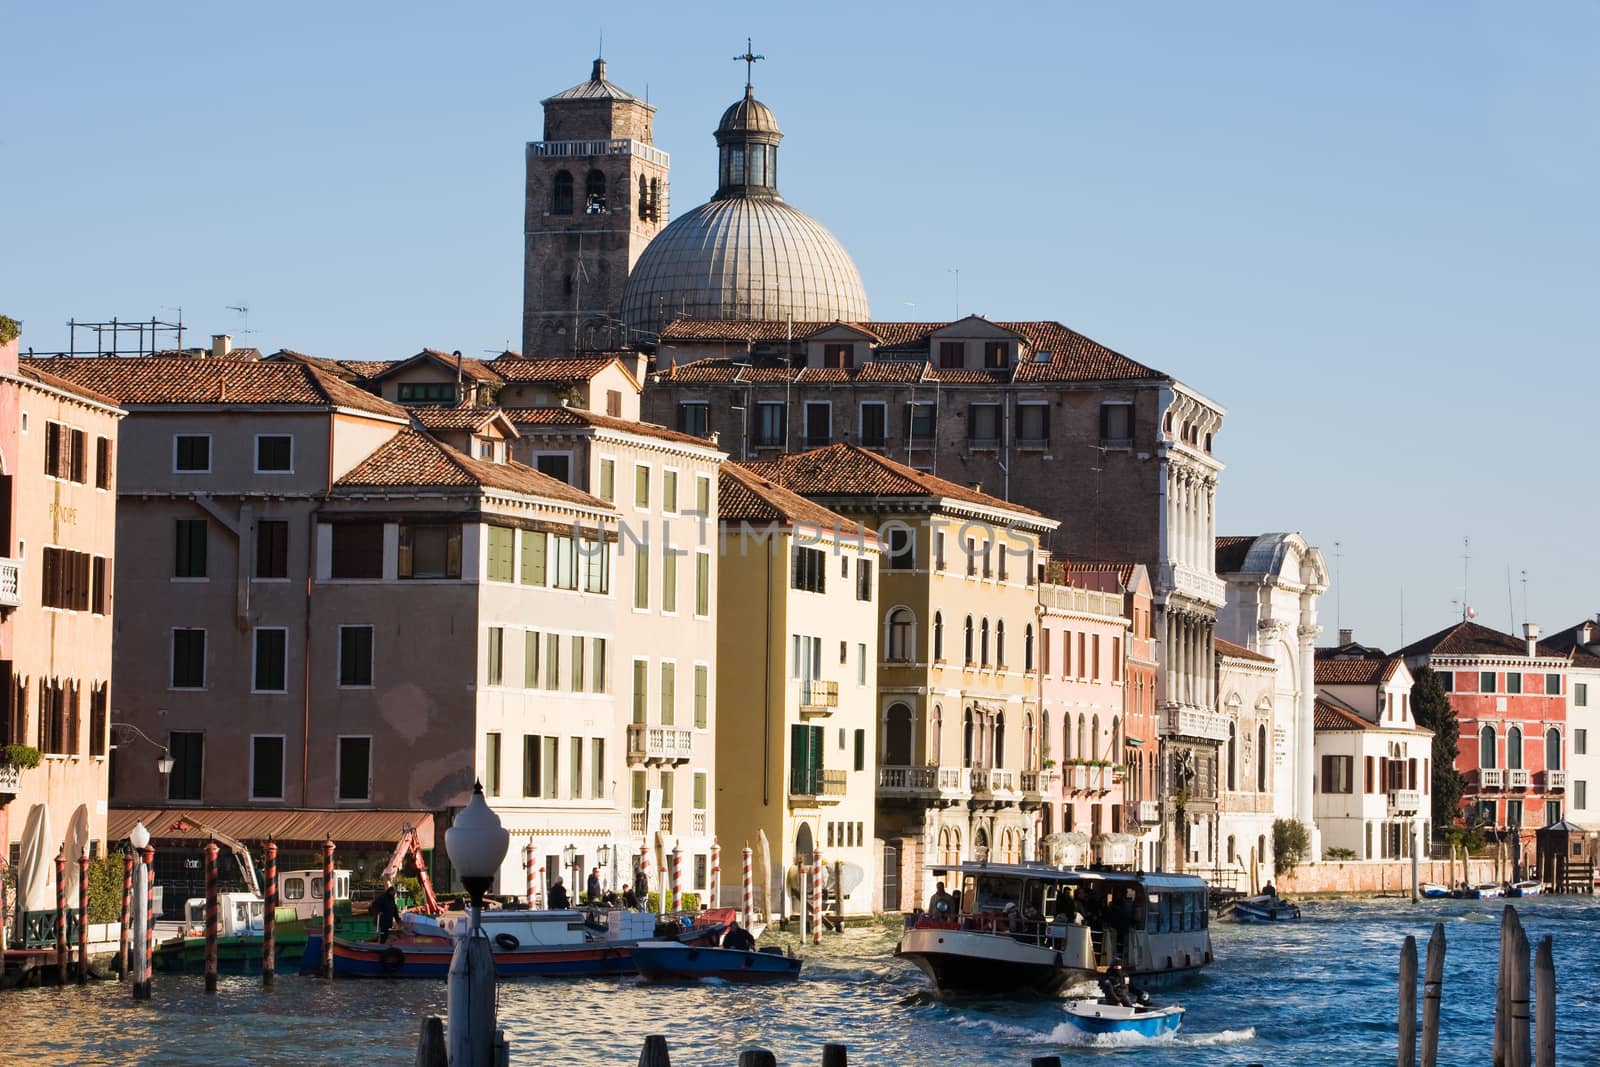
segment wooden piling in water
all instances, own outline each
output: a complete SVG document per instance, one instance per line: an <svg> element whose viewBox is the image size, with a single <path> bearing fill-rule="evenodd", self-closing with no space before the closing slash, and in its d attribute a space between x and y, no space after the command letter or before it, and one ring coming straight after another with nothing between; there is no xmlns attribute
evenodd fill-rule
<svg viewBox="0 0 1600 1067"><path fill-rule="evenodd" d="M145 872L146 914L143 951L142 980L133 987L135 999L150 1000L153 984L153 966L156 914L155 903L154 846L146 844L142 856Z"/></svg>
<svg viewBox="0 0 1600 1067"><path fill-rule="evenodd" d="M830 1043L823 1046L822 1067L848 1067L847 1047L842 1044Z"/></svg>
<svg viewBox="0 0 1600 1067"><path fill-rule="evenodd" d="M1031 1067L1061 1067L1062 1062L1059 1056L1050 1055L1052 1056L1033 1057L1031 1061Z"/></svg>
<svg viewBox="0 0 1600 1067"><path fill-rule="evenodd" d="M334 899L335 895L335 877L334 860L335 844L330 837L323 843L324 859L321 962L318 976L329 979L333 978Z"/></svg>
<svg viewBox="0 0 1600 1067"><path fill-rule="evenodd" d="M1415 1067L1416 1033L1417 954L1415 937L1407 935L1400 954L1398 1004L1399 1011L1397 1067Z"/></svg>
<svg viewBox="0 0 1600 1067"><path fill-rule="evenodd" d="M65 881L66 863L64 850L59 851L55 859L56 891L56 913L54 926L58 985L64 987L67 983L67 959L66 918L67 906Z"/></svg>
<svg viewBox="0 0 1600 1067"><path fill-rule="evenodd" d="M670 1067L670 1057L665 1037L661 1035L648 1035L646 1039L638 1061L637 1067Z"/></svg>
<svg viewBox="0 0 1600 1067"><path fill-rule="evenodd" d="M1436 923L1429 940L1424 978L1421 1047L1421 1067L1436 1067L1442 995L1442 982L1446 948L1445 931L1442 923Z"/></svg>
<svg viewBox="0 0 1600 1067"><path fill-rule="evenodd" d="M123 847L123 867L124 879L120 919L118 966L119 980L127 980L128 976L132 907L133 877L133 854L130 846L125 843Z"/></svg>
<svg viewBox="0 0 1600 1067"><path fill-rule="evenodd" d="M262 956L262 975L264 988L272 988L275 983L275 964L276 910L278 902L277 871L277 855L278 845L269 837L264 849L265 879L265 893Z"/></svg>
<svg viewBox="0 0 1600 1067"><path fill-rule="evenodd" d="M89 910L88 906L89 868L90 864L87 847L81 853L78 861L79 871L78 904L78 946L77 979L78 984L83 985L87 983L89 971Z"/></svg>
<svg viewBox="0 0 1600 1067"><path fill-rule="evenodd" d="M776 1057L770 1050L758 1048L745 1049L739 1054L738 1067L776 1067Z"/></svg>
<svg viewBox="0 0 1600 1067"><path fill-rule="evenodd" d="M1534 968L1535 1004L1535 1025L1534 1058L1536 1067L1555 1067L1555 998L1556 990L1552 938L1548 935L1539 941Z"/></svg>
<svg viewBox="0 0 1600 1067"><path fill-rule="evenodd" d="M443 1024L438 1016L427 1016L422 1023L415 1063L415 1067L448 1067L448 1052L445 1040Z"/></svg>
<svg viewBox="0 0 1600 1067"><path fill-rule="evenodd" d="M216 993L218 984L218 930L220 918L219 905L219 889L217 863L219 848L212 840L204 847L205 877L205 900L204 933L205 938L204 965L205 992Z"/></svg>
<svg viewBox="0 0 1600 1067"><path fill-rule="evenodd" d="M1514 931L1511 961L1509 1006L1508 1010L1509 1044L1507 1059L1507 1067L1531 1067L1529 1001L1529 948L1526 934L1519 923Z"/></svg>
<svg viewBox="0 0 1600 1067"><path fill-rule="evenodd" d="M1514 908L1508 904L1503 907L1497 963L1497 981L1494 1014L1494 1032L1492 1052L1493 1067L1506 1067L1507 1047L1507 1000L1509 993L1508 971L1510 934L1514 917Z"/></svg>

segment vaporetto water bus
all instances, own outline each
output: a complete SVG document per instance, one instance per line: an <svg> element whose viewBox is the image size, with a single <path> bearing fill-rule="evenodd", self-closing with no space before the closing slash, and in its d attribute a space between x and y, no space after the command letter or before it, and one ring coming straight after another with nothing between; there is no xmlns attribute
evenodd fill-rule
<svg viewBox="0 0 1600 1067"><path fill-rule="evenodd" d="M1142 988L1157 988L1196 974L1212 961L1206 883L1194 876L1109 870L1062 869L1041 864L965 863L930 867L952 896L942 912L920 910L910 917L895 953L922 969L940 993L989 994L1028 990L1050 994L1101 975L1119 957L1134 983Z"/></svg>

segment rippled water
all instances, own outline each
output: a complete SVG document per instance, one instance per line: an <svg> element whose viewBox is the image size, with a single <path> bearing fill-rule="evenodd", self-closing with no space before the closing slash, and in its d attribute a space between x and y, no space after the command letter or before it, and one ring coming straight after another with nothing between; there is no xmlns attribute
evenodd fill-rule
<svg viewBox="0 0 1600 1067"><path fill-rule="evenodd" d="M731 1067L740 1049L760 1044L794 1067L818 1064L824 1041L847 1043L852 1065L1028 1065L1032 1056L1058 1054L1068 1063L1096 1060L1154 1065L1366 1065L1393 1062L1395 983L1402 937L1417 934L1421 955L1433 921L1444 921L1449 942L1440 1064L1482 1063L1489 1040L1500 902L1443 901L1418 904L1382 902L1309 904L1301 924L1213 928L1217 962L1194 984L1169 994L1189 1012L1176 1038L1127 1046L1086 1046L1065 1026L1057 1000L944 1004L928 999L922 975L890 956L897 932L888 927L853 929L803 953L808 963L798 984L761 988L718 985L645 986L632 979L534 981L501 985L499 1015L513 1042L513 1064L634 1065L645 1034L667 1034L675 1067ZM118 984L0 993L0 1061L39 1064L412 1064L420 1018L445 1012L444 985L436 982L338 982L281 976L275 993L263 993L256 979L224 979L219 995L205 996L199 978L158 975L154 1001L136 1006ZM1600 906L1591 900L1551 898L1518 902L1531 940L1554 934L1558 985L1558 1055L1563 1064L1600 1063Z"/></svg>

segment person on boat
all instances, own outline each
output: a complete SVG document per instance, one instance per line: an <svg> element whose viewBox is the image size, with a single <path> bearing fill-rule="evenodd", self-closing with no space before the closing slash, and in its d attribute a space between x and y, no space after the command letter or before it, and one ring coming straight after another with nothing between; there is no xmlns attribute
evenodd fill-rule
<svg viewBox="0 0 1600 1067"><path fill-rule="evenodd" d="M617 908L621 906L621 901L615 891L607 889L603 894L601 898L602 905L608 908Z"/></svg>
<svg viewBox="0 0 1600 1067"><path fill-rule="evenodd" d="M622 899L623 906L632 910L639 910L641 907L640 899L635 890L633 885L625 887Z"/></svg>
<svg viewBox="0 0 1600 1067"><path fill-rule="evenodd" d="M735 920L722 937L721 948L739 951L754 951L756 943L755 938Z"/></svg>
<svg viewBox="0 0 1600 1067"><path fill-rule="evenodd" d="M946 889L944 881L938 881L936 887L936 891L930 899L928 910L936 919L943 920L950 918L955 910L955 899Z"/></svg>
<svg viewBox="0 0 1600 1067"><path fill-rule="evenodd" d="M567 909L570 905L568 893L564 885L562 876L556 875L552 881L548 893L548 904L550 909L555 910Z"/></svg>
<svg viewBox="0 0 1600 1067"><path fill-rule="evenodd" d="M594 904L600 902L602 894L598 867L594 867L588 877L586 887L586 896L589 903Z"/></svg>
<svg viewBox="0 0 1600 1067"><path fill-rule="evenodd" d="M386 943L394 926L399 920L399 911L393 879L385 880L384 890L373 900L370 911L376 917L379 943Z"/></svg>
<svg viewBox="0 0 1600 1067"><path fill-rule="evenodd" d="M1135 996L1121 958L1115 958L1099 982L1103 995L1103 1003L1131 1007L1135 1006Z"/></svg>
<svg viewBox="0 0 1600 1067"><path fill-rule="evenodd" d="M1130 887L1108 908L1107 923L1110 930L1115 934L1116 941L1114 951L1126 951L1129 933L1133 925L1134 909L1133 897L1136 891Z"/></svg>
<svg viewBox="0 0 1600 1067"><path fill-rule="evenodd" d="M1271 898L1277 897L1277 892L1274 884L1270 881L1262 887L1262 895Z"/></svg>

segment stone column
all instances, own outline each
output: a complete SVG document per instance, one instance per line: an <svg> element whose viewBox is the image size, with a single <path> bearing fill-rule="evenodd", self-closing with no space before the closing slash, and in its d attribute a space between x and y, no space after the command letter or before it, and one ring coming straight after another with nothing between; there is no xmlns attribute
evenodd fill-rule
<svg viewBox="0 0 1600 1067"><path fill-rule="evenodd" d="M1315 769L1314 697L1315 689L1315 639L1320 630L1316 623L1314 600L1308 595L1302 597L1300 625L1298 629L1301 683L1299 692L1295 754L1297 768L1295 816L1308 830L1311 841L1311 860L1320 859L1320 834L1315 823L1313 782Z"/></svg>

